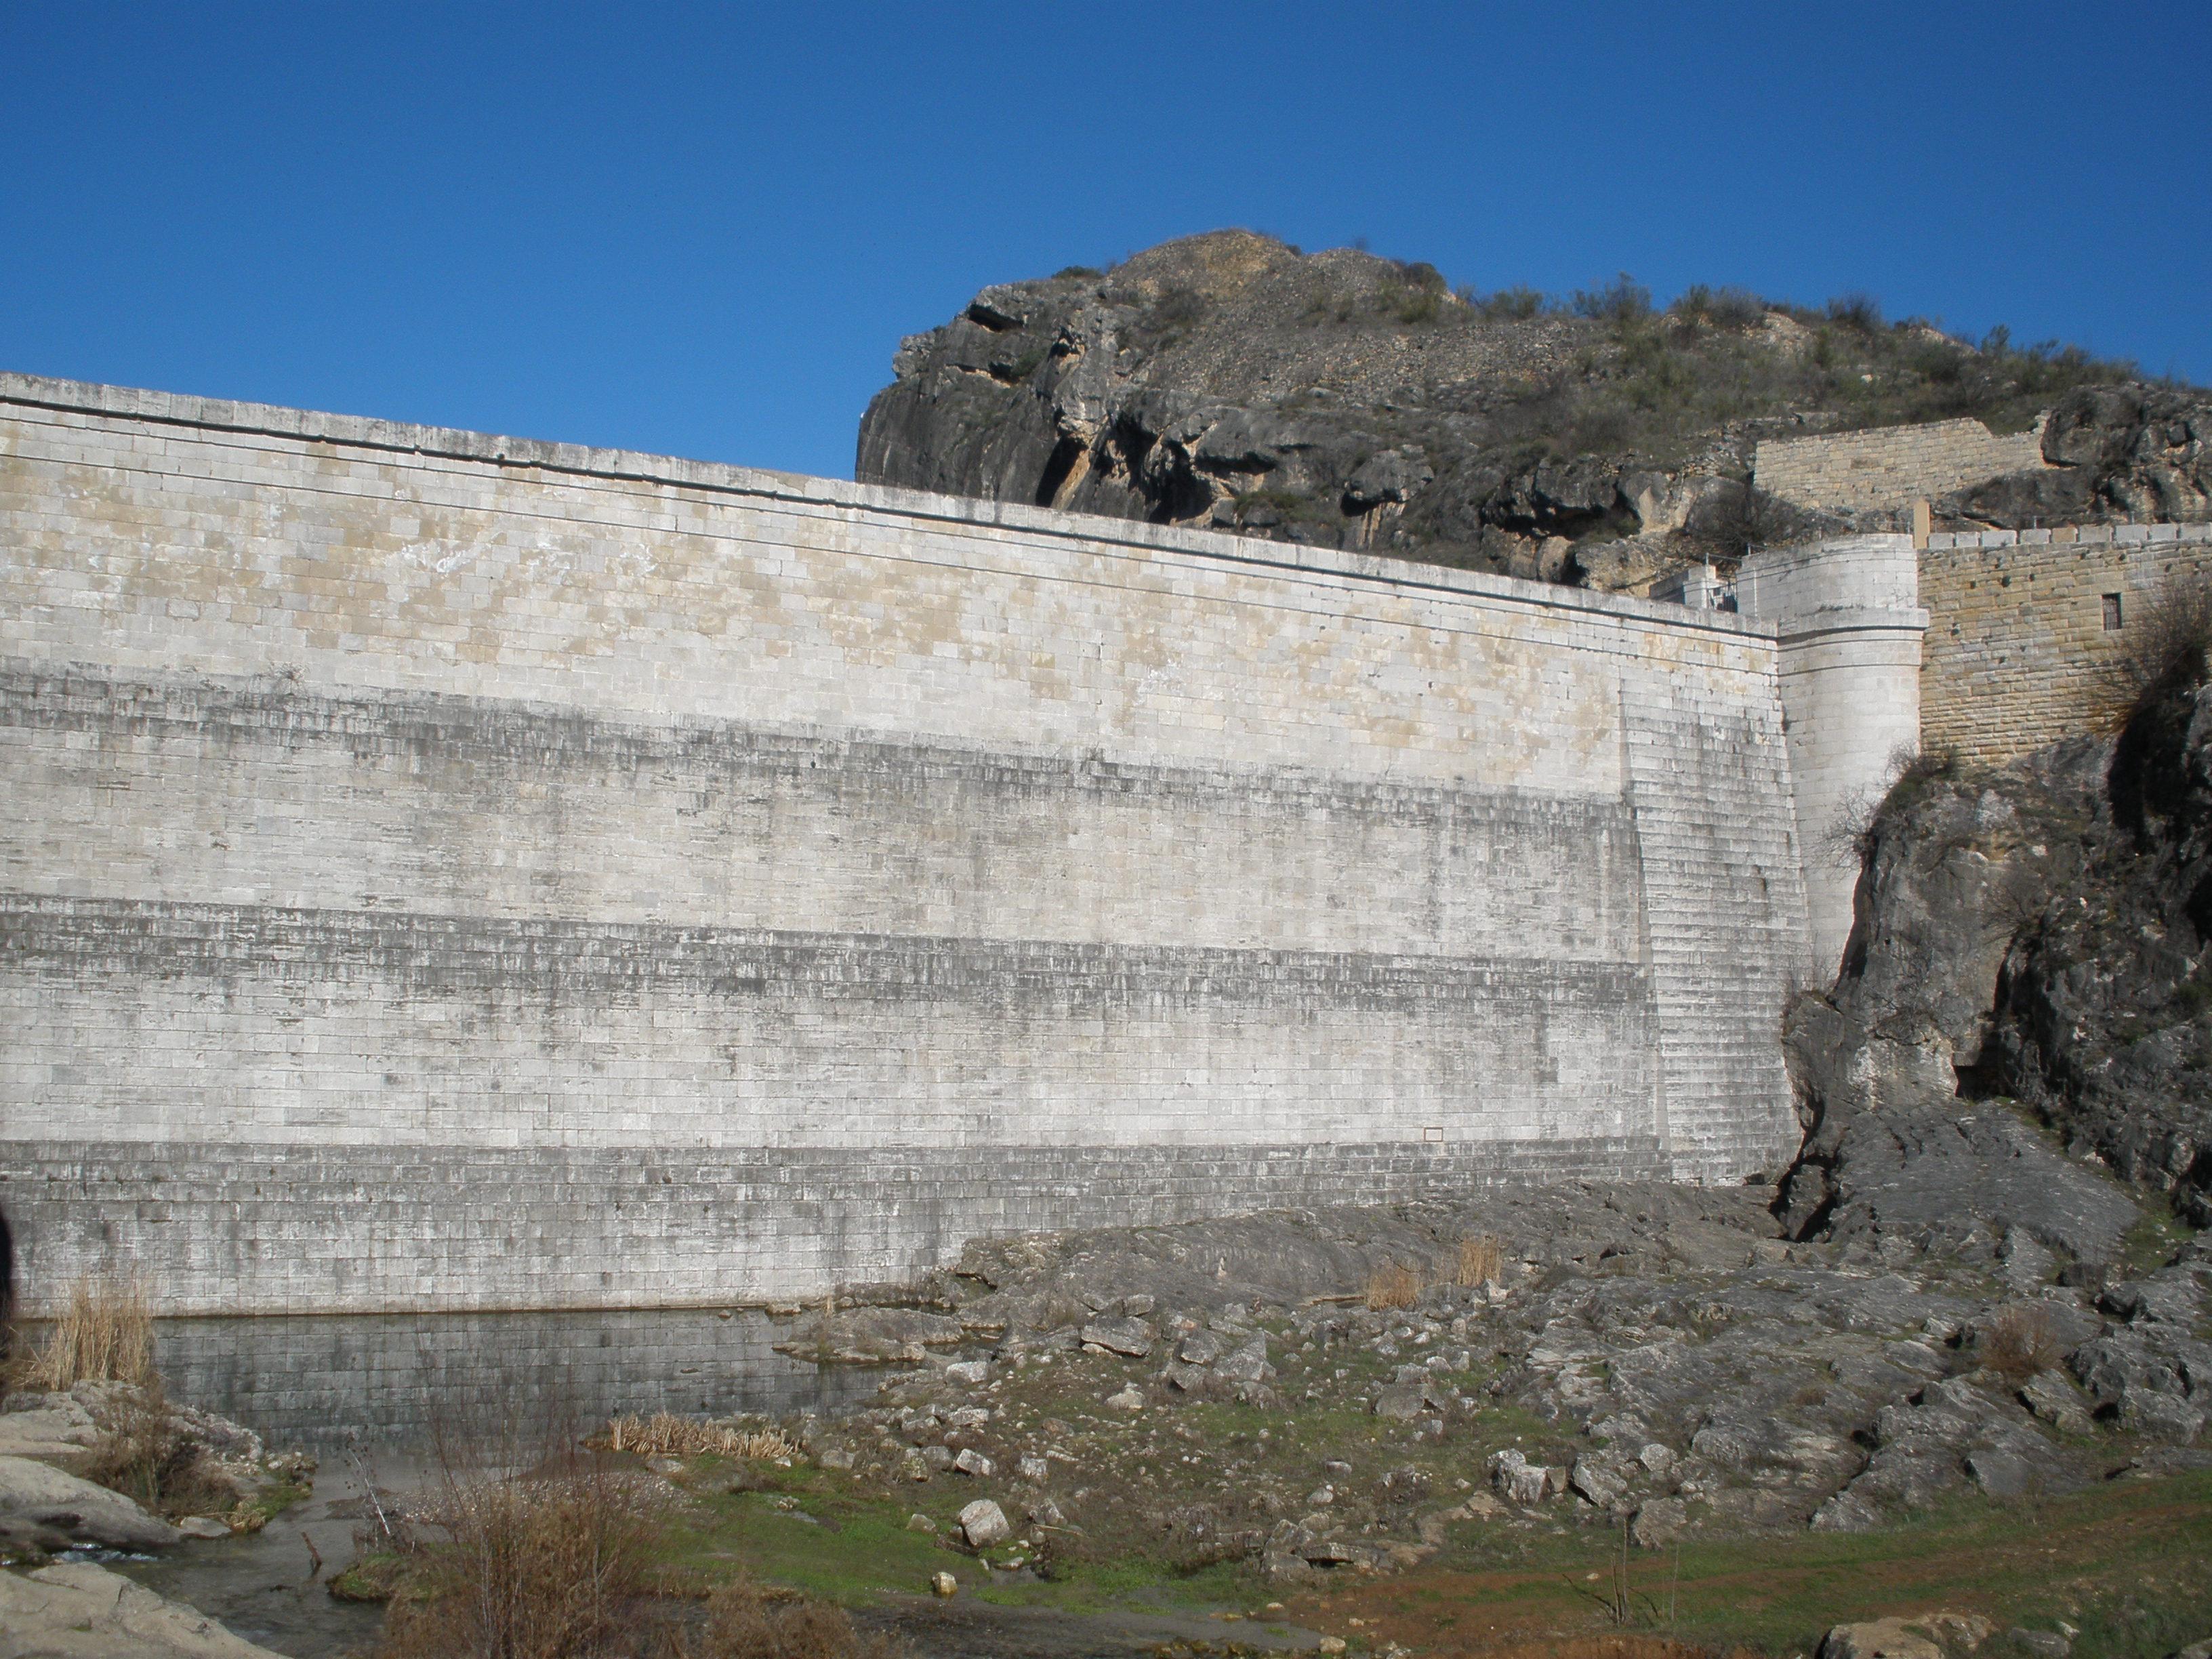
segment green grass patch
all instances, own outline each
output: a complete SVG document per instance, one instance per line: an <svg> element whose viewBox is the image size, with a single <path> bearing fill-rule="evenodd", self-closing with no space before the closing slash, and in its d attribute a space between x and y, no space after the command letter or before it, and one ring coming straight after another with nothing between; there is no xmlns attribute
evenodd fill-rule
<svg viewBox="0 0 2212 1659"><path fill-rule="evenodd" d="M1865 1534L1798 1533L1778 1538L1687 1542L1680 1552L1629 1552L1633 1628L1692 1643L1780 1654L1809 1652L1832 1624L1948 1611L1982 1615L2002 1632L2015 1626L2051 1630L2061 1619L2081 1629L2074 1659L2154 1659L2212 1629L2212 1472L2155 1481L2116 1480L2081 1494L2010 1507L1968 1498L1898 1526ZM1497 1626L1559 1631L1613 1626L1593 1598L1613 1592L1620 1534L1604 1527L1533 1532L1465 1527L1427 1573L1389 1593L1407 1608L1458 1618L1475 1611Z"/></svg>

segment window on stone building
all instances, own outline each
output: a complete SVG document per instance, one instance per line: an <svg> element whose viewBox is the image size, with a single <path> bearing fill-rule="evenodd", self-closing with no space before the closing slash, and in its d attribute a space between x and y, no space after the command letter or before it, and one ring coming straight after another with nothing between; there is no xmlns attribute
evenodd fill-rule
<svg viewBox="0 0 2212 1659"><path fill-rule="evenodd" d="M2103 618L2104 629L2107 631L2118 631L2123 626L2122 596L2118 593L2106 593L2102 596Z"/></svg>

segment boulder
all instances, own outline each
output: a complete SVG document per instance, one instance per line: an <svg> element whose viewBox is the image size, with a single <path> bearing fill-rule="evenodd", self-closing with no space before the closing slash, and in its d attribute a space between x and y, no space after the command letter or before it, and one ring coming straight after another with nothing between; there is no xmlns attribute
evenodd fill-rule
<svg viewBox="0 0 2212 1659"><path fill-rule="evenodd" d="M1510 1502L1532 1507L1541 1503L1554 1487L1553 1471L1547 1466L1529 1464L1522 1452L1509 1448L1494 1455L1492 1460L1492 1480L1498 1492Z"/></svg>
<svg viewBox="0 0 2212 1659"><path fill-rule="evenodd" d="M962 1537L971 1548L981 1549L1011 1537L1012 1528L1000 1506L994 1501L986 1498L969 1503L959 1511L957 1523Z"/></svg>
<svg viewBox="0 0 2212 1659"><path fill-rule="evenodd" d="M1833 1626L1823 1639L1817 1659L1945 1659L1941 1645L1917 1626L1901 1619L1893 1618Z"/></svg>
<svg viewBox="0 0 2212 1659"><path fill-rule="evenodd" d="M1153 1328L1140 1319L1100 1319L1086 1323L1081 1329L1082 1341L1127 1358L1142 1358L1150 1354L1155 1338Z"/></svg>
<svg viewBox="0 0 2212 1659"><path fill-rule="evenodd" d="M960 1451L953 1460L951 1468L957 1472L978 1478L988 1478L994 1473L994 1466L992 1460L969 1448Z"/></svg>
<svg viewBox="0 0 2212 1659"><path fill-rule="evenodd" d="M140 1550L175 1545L183 1534L126 1497L40 1462L24 1457L0 1456L0 1517L47 1527L82 1541L121 1550Z"/></svg>
<svg viewBox="0 0 2212 1659"><path fill-rule="evenodd" d="M0 1571L0 1659L283 1659L270 1650L246 1642L184 1603L169 1601L119 1575L87 1562L51 1565L23 1576Z"/></svg>
<svg viewBox="0 0 2212 1659"><path fill-rule="evenodd" d="M2204 1426L2204 1413L2178 1396L2130 1386L2124 1389L2119 1409L2119 1423L2123 1429L2148 1439L2172 1445L2192 1445Z"/></svg>

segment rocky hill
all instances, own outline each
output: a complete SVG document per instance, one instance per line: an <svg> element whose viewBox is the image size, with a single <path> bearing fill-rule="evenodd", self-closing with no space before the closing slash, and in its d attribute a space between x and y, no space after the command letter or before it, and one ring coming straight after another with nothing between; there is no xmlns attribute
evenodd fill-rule
<svg viewBox="0 0 2212 1659"><path fill-rule="evenodd" d="M860 427L855 474L860 480L1168 523L1207 525L1279 539L1632 591L1691 557L1728 562L1754 545L1854 527L1849 515L1813 515L1759 492L1750 466L1759 440L1970 416L2000 431L2026 432L2049 410L2044 447L2056 470L1990 482L1944 508L1993 523L2212 515L2212 404L2203 395L2139 383L2130 367L2051 347L2015 349L2000 331L1977 347L1918 320L1887 324L1870 301L1843 300L1820 312L1769 303L1737 290L1692 289L1662 312L1629 279L1558 302L1523 289L1486 296L1451 290L1436 270L1342 248L1308 254L1266 236L1226 230L1160 245L1106 272L1073 267L1049 278L988 287L951 322L905 341Z"/></svg>

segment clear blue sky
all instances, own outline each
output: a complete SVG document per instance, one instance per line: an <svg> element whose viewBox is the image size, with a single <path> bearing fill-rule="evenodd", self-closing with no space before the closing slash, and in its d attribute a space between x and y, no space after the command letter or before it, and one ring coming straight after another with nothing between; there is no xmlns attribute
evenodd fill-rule
<svg viewBox="0 0 2212 1659"><path fill-rule="evenodd" d="M0 3L0 368L846 476L857 421L902 334L935 325L984 283L1111 260L1167 237L1231 224L1265 229L1310 249L1364 238L1377 252L1431 261L1455 283L1571 289L1627 270L1665 296L1698 280L1814 302L1853 289L1975 335L2002 320L2023 341L2059 335L2196 380L2212 380L2212 166L2206 143L2212 4L1212 4L631 6Z"/></svg>

